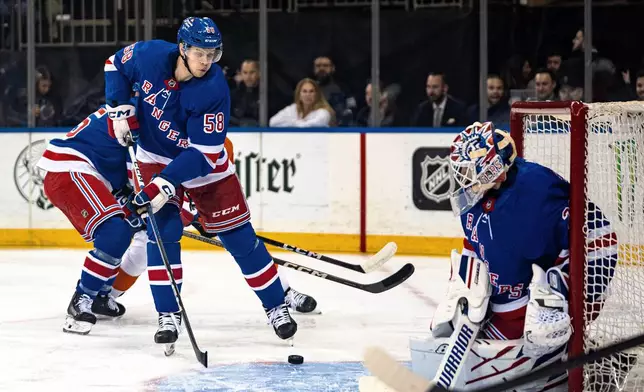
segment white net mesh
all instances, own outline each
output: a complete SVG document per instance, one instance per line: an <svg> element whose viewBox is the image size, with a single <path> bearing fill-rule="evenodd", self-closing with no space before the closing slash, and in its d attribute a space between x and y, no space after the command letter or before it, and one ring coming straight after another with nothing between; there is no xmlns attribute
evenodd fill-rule
<svg viewBox="0 0 644 392"><path fill-rule="evenodd" d="M590 104L586 120L587 143L586 184L586 217L584 230L587 240L584 251L586 263L585 292L586 299L584 342L584 349L598 348L644 332L644 103L640 102ZM539 109L535 108L532 112L523 116L524 157L549 167L570 181L571 141L570 109ZM614 356L584 368L584 391L644 391L644 350L640 348ZM522 109L523 113L532 109Z"/></svg>

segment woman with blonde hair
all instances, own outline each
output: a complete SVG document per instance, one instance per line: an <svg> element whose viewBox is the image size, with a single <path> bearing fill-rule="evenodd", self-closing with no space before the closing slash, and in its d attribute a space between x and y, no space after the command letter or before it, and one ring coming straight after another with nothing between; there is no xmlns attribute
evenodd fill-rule
<svg viewBox="0 0 644 392"><path fill-rule="evenodd" d="M298 83L294 94L294 103L284 108L270 118L269 126L274 127L329 127L335 123L335 113L325 98L316 82L309 78L305 78Z"/></svg>

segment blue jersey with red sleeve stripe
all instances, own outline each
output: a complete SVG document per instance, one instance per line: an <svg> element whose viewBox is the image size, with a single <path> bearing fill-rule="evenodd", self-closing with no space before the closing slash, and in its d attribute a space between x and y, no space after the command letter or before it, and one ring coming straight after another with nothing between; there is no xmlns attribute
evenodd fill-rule
<svg viewBox="0 0 644 392"><path fill-rule="evenodd" d="M109 136L107 128L107 112L104 107L100 108L67 133L64 138L52 139L42 157L38 162L38 166L47 171L56 172L81 172L95 175L102 179L111 190L117 190L125 186L128 180L126 162L128 156L127 149L121 146L113 137Z"/></svg>
<svg viewBox="0 0 644 392"><path fill-rule="evenodd" d="M234 167L229 163L224 146L227 131L230 107L230 92L221 68L215 63L203 77L177 82L173 76L179 55L179 45L159 40L137 42L119 51L107 60L105 67L106 91L106 102L113 107L128 100L132 85L138 84L140 97L136 106L137 118L140 124L137 155L138 160L168 165L161 173L176 185L183 183L187 187L193 187L216 181L234 173Z"/></svg>
<svg viewBox="0 0 644 392"><path fill-rule="evenodd" d="M489 191L483 199L460 218L465 235L463 257L460 271L461 277L465 280L463 264L468 257L476 257L488 264L493 293L490 302L491 310L497 314L521 310L528 303L528 287L532 278L532 264L536 264L545 270L558 265L567 277L568 272L569 238L569 183L549 168L517 157L500 189ZM608 221L596 205L590 201L587 214L588 242L587 249L598 251L588 253L587 259L588 269L602 268L612 272L617 261L617 238ZM589 270L589 281L588 297L602 295L613 274L595 274Z"/></svg>

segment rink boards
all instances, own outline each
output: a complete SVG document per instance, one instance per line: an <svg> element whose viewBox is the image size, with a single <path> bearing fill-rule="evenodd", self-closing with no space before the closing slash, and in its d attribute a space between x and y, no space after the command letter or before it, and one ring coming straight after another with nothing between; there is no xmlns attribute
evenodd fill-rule
<svg viewBox="0 0 644 392"><path fill-rule="evenodd" d="M230 137L234 144L236 168L251 209L253 224L258 231L269 234L281 240L314 250L337 251L359 251L362 237L368 251L378 249L388 241L397 241L400 253L446 255L454 247L459 247L460 225L449 208L448 195L455 187L449 178L445 158L455 130L425 133L414 130L371 133L363 135L346 129L341 132L266 132L231 132ZM1 157L5 191L0 194L0 246L85 246L66 218L43 197L41 175L33 168L49 139L64 136L62 132L1 132L0 140L6 151ZM193 241L184 243L186 248L194 249L204 246Z"/></svg>

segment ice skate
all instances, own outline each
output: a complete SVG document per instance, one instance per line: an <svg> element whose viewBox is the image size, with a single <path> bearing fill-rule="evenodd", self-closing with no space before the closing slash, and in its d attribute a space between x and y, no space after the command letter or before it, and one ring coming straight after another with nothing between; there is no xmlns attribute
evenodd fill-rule
<svg viewBox="0 0 644 392"><path fill-rule="evenodd" d="M307 314L318 314L322 313L317 309L317 301L313 297L299 292L291 288L289 288L285 293L285 304L291 309L300 313Z"/></svg>
<svg viewBox="0 0 644 392"><path fill-rule="evenodd" d="M126 310L124 306L116 301L111 295L99 295L94 299L91 310L94 314L98 316L106 316L104 317L114 318L122 316Z"/></svg>
<svg viewBox="0 0 644 392"><path fill-rule="evenodd" d="M91 312L93 300L89 295L75 291L67 309L67 315L63 329L64 332L86 335L90 332L92 327L96 322L96 316Z"/></svg>
<svg viewBox="0 0 644 392"><path fill-rule="evenodd" d="M286 305L282 304L266 311L267 316L270 323L273 327L278 337L284 340L289 340L292 346L292 339L297 330L297 324L291 316Z"/></svg>
<svg viewBox="0 0 644 392"><path fill-rule="evenodd" d="M158 321L159 327L154 336L155 343L161 344L165 344L164 352L167 357L173 354L175 350L175 343L177 340L180 332L182 319L179 311L175 313L159 313Z"/></svg>

